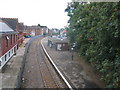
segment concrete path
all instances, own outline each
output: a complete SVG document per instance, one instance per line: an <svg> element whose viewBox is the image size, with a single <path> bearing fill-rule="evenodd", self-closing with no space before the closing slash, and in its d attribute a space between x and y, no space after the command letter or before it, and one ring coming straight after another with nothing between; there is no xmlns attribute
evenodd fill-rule
<svg viewBox="0 0 120 90"><path fill-rule="evenodd" d="M25 47L24 47L27 42L28 42L29 38L27 38L27 40L26 38L21 46L17 51L16 55L13 56L7 64L5 68L4 69L3 73L0 73L0 89L3 88L15 88L15 86L18 74L20 70L22 59L23 61L24 50L25 52Z"/></svg>

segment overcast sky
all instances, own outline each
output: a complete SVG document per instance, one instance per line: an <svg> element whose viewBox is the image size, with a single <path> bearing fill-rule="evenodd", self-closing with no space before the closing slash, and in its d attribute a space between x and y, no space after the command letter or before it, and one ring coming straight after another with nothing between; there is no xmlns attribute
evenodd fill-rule
<svg viewBox="0 0 120 90"><path fill-rule="evenodd" d="M64 12L65 8L67 7L67 3L73 0L0 0L0 17L11 18L18 18L19 20L19 22L24 22L25 25L36 25L40 24L41 25L48 26L50 28L63 28L66 24L67 26L67 22L69 18L67 15L68 14Z"/></svg>

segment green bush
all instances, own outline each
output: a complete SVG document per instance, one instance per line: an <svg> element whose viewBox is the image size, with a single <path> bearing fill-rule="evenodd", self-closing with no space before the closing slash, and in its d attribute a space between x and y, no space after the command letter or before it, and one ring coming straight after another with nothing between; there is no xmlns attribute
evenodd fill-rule
<svg viewBox="0 0 120 90"><path fill-rule="evenodd" d="M95 3L93 2L89 4L85 3L72 2L68 4L68 6L65 11L68 12L68 16L70 16L69 23L69 28L67 28L69 38L71 43L77 42L77 46L76 46L79 51L81 55L85 56L87 61L93 64L100 73L101 71L102 75L101 80L104 80L106 87L113 88L120 87L120 3L118 2L97 2Z"/></svg>

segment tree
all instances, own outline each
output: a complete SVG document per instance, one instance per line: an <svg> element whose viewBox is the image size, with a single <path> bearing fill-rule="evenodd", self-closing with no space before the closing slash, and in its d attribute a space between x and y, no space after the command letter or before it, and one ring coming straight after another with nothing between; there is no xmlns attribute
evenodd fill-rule
<svg viewBox="0 0 120 90"><path fill-rule="evenodd" d="M105 81L106 85L106 87L120 87L120 45L120 3L116 2L112 3L104 2L96 2L98 3L93 2L89 4L88 3L84 3L72 2L73 3L69 3L68 6L65 11L68 12L68 15L70 18L68 22L69 22L68 35L71 42L71 43L76 42L77 42L77 48L79 49L80 53L80 54L85 56L88 62L92 63L97 68L99 72L101 72L103 76L100 78Z"/></svg>

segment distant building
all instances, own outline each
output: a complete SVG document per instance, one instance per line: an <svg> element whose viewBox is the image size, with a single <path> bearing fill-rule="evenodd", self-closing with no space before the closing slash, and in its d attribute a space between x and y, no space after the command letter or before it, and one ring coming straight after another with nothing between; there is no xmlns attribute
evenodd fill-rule
<svg viewBox="0 0 120 90"><path fill-rule="evenodd" d="M25 24L24 29L24 35L31 35L31 26L26 26Z"/></svg>
<svg viewBox="0 0 120 90"><path fill-rule="evenodd" d="M52 30L50 29L48 29L48 35L51 36L52 36Z"/></svg>
<svg viewBox="0 0 120 90"><path fill-rule="evenodd" d="M18 33L19 31L18 36L18 47L23 43L24 37L24 24L22 23L18 23Z"/></svg>
<svg viewBox="0 0 120 90"><path fill-rule="evenodd" d="M59 33L59 29L56 28L52 28L52 35L58 35Z"/></svg>
<svg viewBox="0 0 120 90"><path fill-rule="evenodd" d="M54 48L59 51L65 51L69 50L69 43L68 39L64 39L62 40L55 38L49 37L48 41L48 45L50 48Z"/></svg>
<svg viewBox="0 0 120 90"><path fill-rule="evenodd" d="M24 29L24 33L26 33L26 35L37 36L38 35L42 35L42 28L39 26L25 26Z"/></svg>
<svg viewBox="0 0 120 90"><path fill-rule="evenodd" d="M41 26L42 30L42 35L44 35L48 34L48 30L47 26Z"/></svg>

